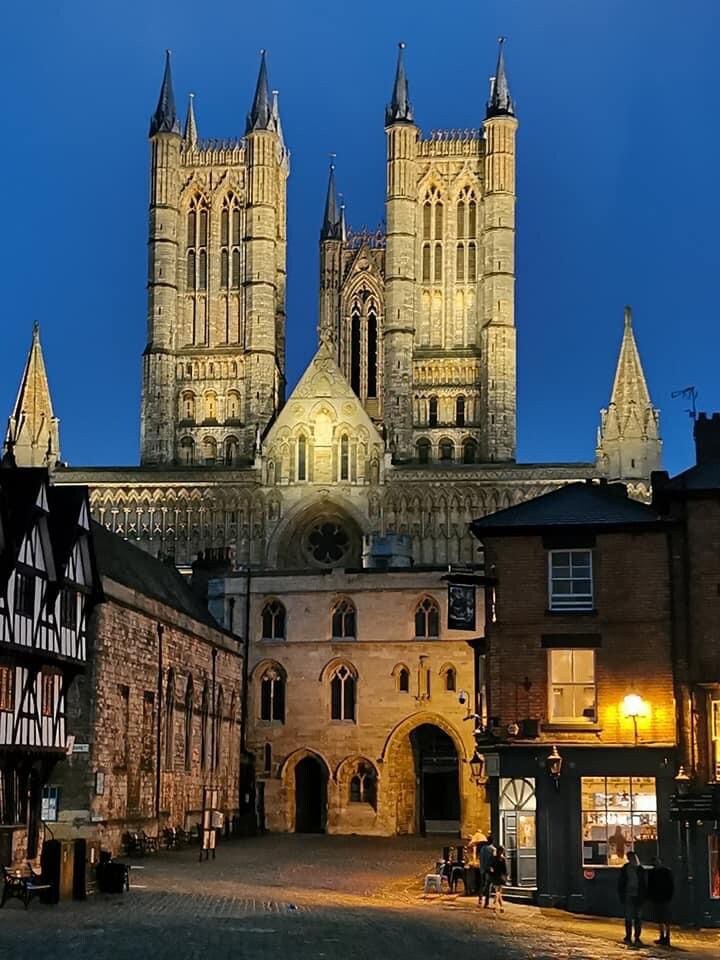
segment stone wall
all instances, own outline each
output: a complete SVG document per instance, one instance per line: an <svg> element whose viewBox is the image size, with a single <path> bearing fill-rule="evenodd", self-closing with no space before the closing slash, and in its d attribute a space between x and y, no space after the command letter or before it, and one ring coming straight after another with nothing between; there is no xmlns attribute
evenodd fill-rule
<svg viewBox="0 0 720 960"><path fill-rule="evenodd" d="M89 642L89 669L69 707L68 730L76 738L74 754L67 763L59 765L49 783L60 787L59 823L52 828L56 837L92 836L100 839L105 846L117 851L125 830L144 829L153 835L166 826L194 827L200 817L203 787L212 783L219 788L219 806L230 817L237 813L239 785L241 660L238 645L227 635L106 579L102 580L106 601L98 606L91 620ZM186 746L186 699L190 679L192 684L191 738ZM158 624L163 625L161 687L158 691L160 660ZM161 766L159 804L156 794L158 758ZM217 766L212 761L213 726L216 746ZM161 711L158 750L158 701ZM169 684L174 685L174 697L169 697ZM213 699L213 660L215 695Z"/></svg>

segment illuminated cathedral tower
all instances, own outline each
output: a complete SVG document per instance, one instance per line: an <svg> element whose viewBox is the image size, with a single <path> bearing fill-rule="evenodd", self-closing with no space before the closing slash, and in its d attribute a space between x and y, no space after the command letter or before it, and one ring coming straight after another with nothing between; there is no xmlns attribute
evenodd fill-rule
<svg viewBox="0 0 720 960"><path fill-rule="evenodd" d="M168 53L158 105L150 123L151 163L149 229L148 338L144 354L141 429L141 458L144 465L180 464L235 465L252 457L255 434L265 428L283 400L285 377L286 189L289 164L275 95L270 93L265 55L263 51L256 89L242 139L206 140L199 136L192 94L183 133L178 122Z"/></svg>

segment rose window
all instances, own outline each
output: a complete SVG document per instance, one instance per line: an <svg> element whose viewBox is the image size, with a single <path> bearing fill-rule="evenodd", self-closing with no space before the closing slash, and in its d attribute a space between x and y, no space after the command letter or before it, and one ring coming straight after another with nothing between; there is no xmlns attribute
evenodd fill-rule
<svg viewBox="0 0 720 960"><path fill-rule="evenodd" d="M307 545L309 552L316 561L323 564L336 564L347 554L350 544L350 538L339 522L325 520L318 523L311 528L307 537Z"/></svg>

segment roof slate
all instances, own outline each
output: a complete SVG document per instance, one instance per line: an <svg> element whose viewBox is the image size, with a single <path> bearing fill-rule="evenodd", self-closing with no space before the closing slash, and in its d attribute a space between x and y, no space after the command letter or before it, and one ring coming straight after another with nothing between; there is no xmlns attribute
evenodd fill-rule
<svg viewBox="0 0 720 960"><path fill-rule="evenodd" d="M185 580L173 565L164 563L92 520L91 527L98 569L101 574L129 588L154 599L216 630L222 629L211 615L203 602L193 592Z"/></svg>
<svg viewBox="0 0 720 960"><path fill-rule="evenodd" d="M477 537L542 528L586 527L615 528L631 525L650 525L661 522L661 516L651 507L629 498L623 484L592 483L571 483L551 492L476 520L470 526Z"/></svg>

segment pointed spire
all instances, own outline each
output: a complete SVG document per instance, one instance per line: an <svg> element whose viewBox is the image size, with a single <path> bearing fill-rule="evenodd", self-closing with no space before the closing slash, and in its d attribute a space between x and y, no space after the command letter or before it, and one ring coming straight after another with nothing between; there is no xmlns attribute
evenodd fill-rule
<svg viewBox="0 0 720 960"><path fill-rule="evenodd" d="M632 327L632 307L626 306L624 310L624 331L616 371L610 403L625 409L630 402L643 409L651 403L650 397Z"/></svg>
<svg viewBox="0 0 720 960"><path fill-rule="evenodd" d="M185 144L190 147L196 147L198 139L198 134L194 108L194 93L189 93L188 105L185 123L183 137Z"/></svg>
<svg viewBox="0 0 720 960"><path fill-rule="evenodd" d="M505 37L498 37L499 46L497 63L495 75L491 80L491 89L486 111L486 119L504 116L514 116L514 105L510 93L507 78L504 59L504 51Z"/></svg>
<svg viewBox="0 0 720 960"><path fill-rule="evenodd" d="M339 209L336 191L335 178L335 164L331 161L329 169L329 174L327 191L323 222L321 230L321 241L330 240L338 240L342 238L342 217Z"/></svg>
<svg viewBox="0 0 720 960"><path fill-rule="evenodd" d="M261 61L255 93L250 112L247 117L246 134L259 130L272 130L274 126L272 104L269 87L266 60L266 51L261 49Z"/></svg>
<svg viewBox="0 0 720 960"><path fill-rule="evenodd" d="M13 412L9 419L5 443L6 451L13 454L18 466L54 466L59 458L59 422L54 415L47 376L39 336L39 327L36 322L33 327L32 341Z"/></svg>
<svg viewBox="0 0 720 960"><path fill-rule="evenodd" d="M399 122L413 123L413 113L409 98L408 84L404 62L404 56L405 42L400 42L398 46L398 54L395 78L390 105L386 107L386 126Z"/></svg>
<svg viewBox="0 0 720 960"><path fill-rule="evenodd" d="M151 138L160 133L170 133L179 134L180 130L177 118L172 82L171 59L171 52L167 49L164 74L158 103L150 124L149 134Z"/></svg>
<svg viewBox="0 0 720 960"><path fill-rule="evenodd" d="M660 438L659 411L653 406L641 362L633 330L631 307L624 307L624 328L610 401L607 408L602 410L597 449L598 464L608 476L623 478L643 477L649 479L651 471L660 468L662 442Z"/></svg>
<svg viewBox="0 0 720 960"><path fill-rule="evenodd" d="M279 111L279 90L272 90L272 116L275 130L283 147L285 146L284 137Z"/></svg>
<svg viewBox="0 0 720 960"><path fill-rule="evenodd" d="M347 229L346 225L345 204L344 202L341 202L340 209L340 221L341 239L344 244L347 240Z"/></svg>

